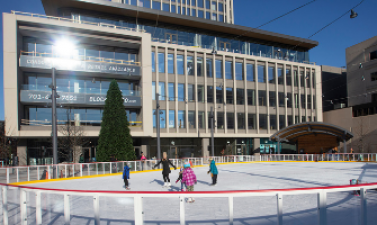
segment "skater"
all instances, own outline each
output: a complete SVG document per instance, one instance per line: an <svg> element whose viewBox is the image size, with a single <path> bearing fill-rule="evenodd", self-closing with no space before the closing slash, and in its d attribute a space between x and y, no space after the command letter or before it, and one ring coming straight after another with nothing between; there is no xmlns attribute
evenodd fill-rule
<svg viewBox="0 0 377 225"><path fill-rule="evenodd" d="M164 181L164 185L161 187L170 187L171 185L169 175L171 172L169 164L176 170L176 168L168 158L167 160L167 155L165 151L163 154L163 158L160 162L153 166L153 169L158 166L162 163L163 167L162 173Z"/></svg>
<svg viewBox="0 0 377 225"><path fill-rule="evenodd" d="M178 180L177 178L176 183L179 181L181 181L181 191L183 192L184 191L183 186L185 186L186 188L186 192L187 190L187 186L185 185L186 184L182 182L182 178L183 168L182 166L180 169Z"/></svg>
<svg viewBox="0 0 377 225"><path fill-rule="evenodd" d="M143 152L141 152L141 158L140 156L142 171L143 171L144 166L146 158Z"/></svg>
<svg viewBox="0 0 377 225"><path fill-rule="evenodd" d="M128 182L128 179L130 179L130 169L127 164L126 162L125 164L123 173L123 177L125 185L126 190L130 190Z"/></svg>
<svg viewBox="0 0 377 225"><path fill-rule="evenodd" d="M190 167L190 163L188 162L187 161L184 165L184 169L182 175L182 181L187 187L187 191L191 192L194 191L194 184L198 183L197 182L196 176L194 172ZM188 199L188 203L192 203L196 200L193 198L189 197Z"/></svg>
<svg viewBox="0 0 377 225"><path fill-rule="evenodd" d="M215 161L214 159L210 159L211 163L210 161L210 167L208 172L207 173L207 174L211 173L212 178L212 182L211 186L216 186L217 180L218 171L216 166Z"/></svg>

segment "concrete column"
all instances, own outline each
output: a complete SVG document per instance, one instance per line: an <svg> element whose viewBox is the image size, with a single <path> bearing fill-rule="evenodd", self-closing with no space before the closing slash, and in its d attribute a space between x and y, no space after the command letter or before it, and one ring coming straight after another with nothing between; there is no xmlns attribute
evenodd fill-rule
<svg viewBox="0 0 377 225"><path fill-rule="evenodd" d="M18 141L17 150L17 154L20 166L24 166L28 164L27 161L27 140L22 140L22 139Z"/></svg>
<svg viewBox="0 0 377 225"><path fill-rule="evenodd" d="M210 144L210 139L208 138L202 138L201 142L202 146L202 157L209 157L209 154L208 147Z"/></svg>
<svg viewBox="0 0 377 225"><path fill-rule="evenodd" d="M253 138L253 151L255 151L255 150L260 148L260 138ZM256 160L259 160L260 153L255 153L254 156Z"/></svg>

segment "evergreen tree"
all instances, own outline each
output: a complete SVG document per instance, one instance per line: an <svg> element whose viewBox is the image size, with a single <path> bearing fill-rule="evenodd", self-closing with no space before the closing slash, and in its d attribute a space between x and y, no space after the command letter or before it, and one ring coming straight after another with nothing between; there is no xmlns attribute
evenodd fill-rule
<svg viewBox="0 0 377 225"><path fill-rule="evenodd" d="M122 94L117 83L114 79L110 84L108 91L102 118L101 128L99 136L98 146L97 153L97 161L102 162L106 162L110 161L112 157L119 161L126 161L135 159L135 155L132 138L130 134L129 124L123 102Z"/></svg>

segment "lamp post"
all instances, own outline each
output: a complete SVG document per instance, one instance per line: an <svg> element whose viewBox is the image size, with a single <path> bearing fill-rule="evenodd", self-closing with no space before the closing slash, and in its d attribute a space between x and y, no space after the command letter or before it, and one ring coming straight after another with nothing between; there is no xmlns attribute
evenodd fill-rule
<svg viewBox="0 0 377 225"><path fill-rule="evenodd" d="M211 107L210 119L211 125L211 155L214 156L214 118L213 107Z"/></svg>
<svg viewBox="0 0 377 225"><path fill-rule="evenodd" d="M51 87L52 91L51 100L52 98L52 132L53 152L53 165L54 163L53 170L53 177L56 178L57 178L57 173L56 166L58 162L57 155L57 126L56 107L56 98L60 98L59 97L56 92L56 84L55 69L53 66L52 71L52 83L50 87Z"/></svg>
<svg viewBox="0 0 377 225"><path fill-rule="evenodd" d="M156 93L156 125L157 141L157 158L160 159L161 159L161 155L160 142L160 112L159 97L159 93Z"/></svg>

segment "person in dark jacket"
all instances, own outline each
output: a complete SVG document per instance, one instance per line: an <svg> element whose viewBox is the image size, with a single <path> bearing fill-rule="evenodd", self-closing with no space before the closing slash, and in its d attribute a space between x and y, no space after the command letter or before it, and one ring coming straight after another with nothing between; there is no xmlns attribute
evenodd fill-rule
<svg viewBox="0 0 377 225"><path fill-rule="evenodd" d="M162 162L163 168L162 173L164 181L164 185L161 187L170 187L171 185L169 176L170 172L171 174L170 165L176 170L176 168L170 160L168 159L167 158L166 152L164 152L163 155L163 159L155 165L152 167L155 168L161 164Z"/></svg>
<svg viewBox="0 0 377 225"><path fill-rule="evenodd" d="M210 167L208 173L211 173L212 178L212 182L211 186L215 186L217 182L217 178L218 172L215 162L215 160L214 159L210 159L211 163L210 161Z"/></svg>
<svg viewBox="0 0 377 225"><path fill-rule="evenodd" d="M131 189L127 186L129 186L128 179L130 179L130 169L127 164L127 162L124 167L123 176L124 181L126 190L130 190Z"/></svg>

